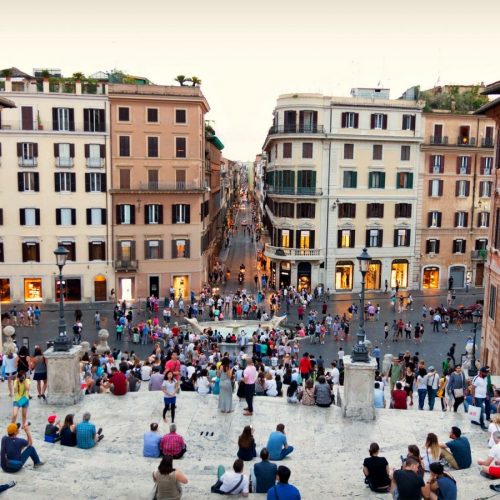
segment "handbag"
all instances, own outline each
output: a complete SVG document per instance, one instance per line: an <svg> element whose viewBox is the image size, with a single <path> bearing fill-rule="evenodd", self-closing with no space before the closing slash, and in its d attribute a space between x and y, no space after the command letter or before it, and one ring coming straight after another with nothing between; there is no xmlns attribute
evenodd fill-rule
<svg viewBox="0 0 500 500"><path fill-rule="evenodd" d="M237 393L237 397L240 398L244 398L245 396L245 384L243 380L242 379L239 383Z"/></svg>
<svg viewBox="0 0 500 500"><path fill-rule="evenodd" d="M482 407L472 406L474 405L469 405L468 410L468 416L470 420L478 423L480 422L481 408Z"/></svg>
<svg viewBox="0 0 500 500"><path fill-rule="evenodd" d="M457 398L464 397L464 392L463 388L457 388L453 390L454 397Z"/></svg>

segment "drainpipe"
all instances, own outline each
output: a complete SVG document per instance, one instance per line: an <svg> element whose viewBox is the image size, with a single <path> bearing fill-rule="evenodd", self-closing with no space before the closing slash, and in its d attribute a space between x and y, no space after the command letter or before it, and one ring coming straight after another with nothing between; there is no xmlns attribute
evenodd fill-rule
<svg viewBox="0 0 500 500"><path fill-rule="evenodd" d="M328 255L329 247L328 243L329 235L329 230L330 194L331 165L331 139L329 140L328 155L328 165L327 198L327 207L326 230L326 234L325 257L325 281L324 286L326 290L326 284L328 277ZM332 127L332 108L330 104L330 116L329 133L331 133Z"/></svg>

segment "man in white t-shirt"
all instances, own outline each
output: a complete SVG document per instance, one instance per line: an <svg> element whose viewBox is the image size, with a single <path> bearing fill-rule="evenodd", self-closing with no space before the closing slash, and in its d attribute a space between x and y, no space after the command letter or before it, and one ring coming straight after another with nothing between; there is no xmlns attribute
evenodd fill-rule
<svg viewBox="0 0 500 500"><path fill-rule="evenodd" d="M487 477L493 478L497 479L500 478L500 431L495 431L492 436L495 443L495 445L490 449L488 457L486 460L479 460L477 465L483 466L481 472L482 475L487 475Z"/></svg>
<svg viewBox="0 0 500 500"><path fill-rule="evenodd" d="M337 363L334 361L333 363L332 361L331 378L332 383L335 387L335 385L339 385L340 381L340 372L338 368L337 367Z"/></svg>
<svg viewBox="0 0 500 500"><path fill-rule="evenodd" d="M484 422L484 402L486 398L487 392L487 376L489 371L489 367L482 367L476 377L474 377L471 387L471 392L473 399L473 405L481 408L480 419L479 423L482 429L485 430L487 429Z"/></svg>
<svg viewBox="0 0 500 500"><path fill-rule="evenodd" d="M225 472L223 465L218 467L218 478L222 483L217 491L211 490L214 492L229 495L237 495L241 494L242 496L247 497L249 493L249 482L248 477L243 474L244 463L241 459L237 459L233 465L233 471Z"/></svg>

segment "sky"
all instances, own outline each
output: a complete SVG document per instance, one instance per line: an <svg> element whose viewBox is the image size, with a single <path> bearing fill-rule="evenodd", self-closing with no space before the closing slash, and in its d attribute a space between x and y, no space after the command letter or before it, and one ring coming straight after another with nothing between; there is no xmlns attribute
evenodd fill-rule
<svg viewBox="0 0 500 500"><path fill-rule="evenodd" d="M381 85L391 88L391 97L396 98L407 88L418 84L425 89L437 84L468 84L500 80L497 52L500 45L500 0L477 0L470 2L451 0L421 0L417 2L398 0L361 0L348 2L344 0L211 0L119 0L89 0L74 2L55 0L25 0L21 2L2 2L0 9L0 68L15 66L29 73L35 68L60 68L66 77L79 70L86 74L118 68L135 75L146 76L156 84L174 84L175 75L198 76L202 81L201 87L212 109L207 116L225 146L224 157L234 160L252 160L259 153L272 120L272 112L278 96L284 93L317 92L329 95L348 96L352 87Z"/></svg>

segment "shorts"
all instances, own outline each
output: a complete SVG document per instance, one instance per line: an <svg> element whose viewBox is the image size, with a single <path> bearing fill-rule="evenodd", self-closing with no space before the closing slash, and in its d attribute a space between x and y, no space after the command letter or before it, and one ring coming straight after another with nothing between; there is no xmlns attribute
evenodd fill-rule
<svg viewBox="0 0 500 500"><path fill-rule="evenodd" d="M500 466L489 465L488 472L491 477L495 479L500 479Z"/></svg>
<svg viewBox="0 0 500 500"><path fill-rule="evenodd" d="M176 403L176 397L164 397L164 405L171 404L175 405Z"/></svg>
<svg viewBox="0 0 500 500"><path fill-rule="evenodd" d="M13 407L23 408L26 407L26 409L29 405L29 399L25 400L27 401L22 402L14 401L13 403Z"/></svg>
<svg viewBox="0 0 500 500"><path fill-rule="evenodd" d="M38 381L43 381L47 380L47 372L42 372L44 373L35 373L33 377L33 380Z"/></svg>
<svg viewBox="0 0 500 500"><path fill-rule="evenodd" d="M5 375L7 377L15 376L17 373L17 371L13 372L10 372L12 373L6 372Z"/></svg>

